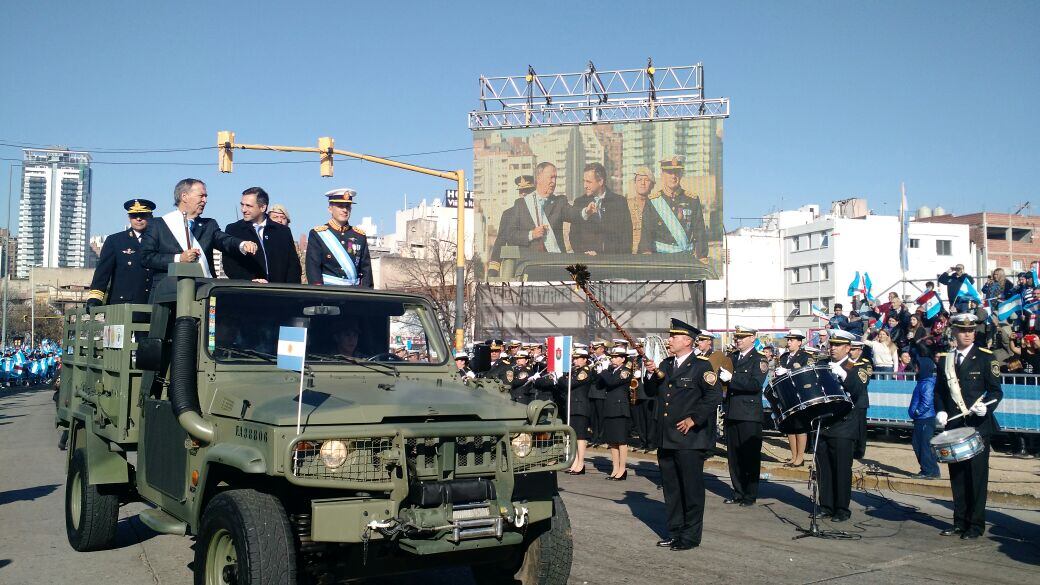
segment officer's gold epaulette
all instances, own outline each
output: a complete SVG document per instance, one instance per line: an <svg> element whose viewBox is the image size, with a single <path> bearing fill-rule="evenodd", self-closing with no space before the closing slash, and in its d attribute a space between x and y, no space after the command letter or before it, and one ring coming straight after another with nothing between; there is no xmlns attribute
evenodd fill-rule
<svg viewBox="0 0 1040 585"><path fill-rule="evenodd" d="M661 192L657 192L653 194L652 194L647 198L650 200L652 200L661 197L662 193Z"/></svg>
<svg viewBox="0 0 1040 585"><path fill-rule="evenodd" d="M313 228L313 231L318 232L320 232L328 230L328 226L327 224L323 224Z"/></svg>
<svg viewBox="0 0 1040 585"><path fill-rule="evenodd" d="M940 357L944 357L950 354L947 352L939 352L941 353L936 353L935 356L936 358Z"/></svg>
<svg viewBox="0 0 1040 585"><path fill-rule="evenodd" d="M351 226L354 231L358 234L363 236L366 235L364 231L363 230L356 226Z"/></svg>
<svg viewBox="0 0 1040 585"><path fill-rule="evenodd" d="M990 354L994 353L990 349L982 347L979 347L978 350L984 353Z"/></svg>
<svg viewBox="0 0 1040 585"><path fill-rule="evenodd" d="M703 360L708 361L710 362L710 358L702 355L697 355L696 357L699 359Z"/></svg>

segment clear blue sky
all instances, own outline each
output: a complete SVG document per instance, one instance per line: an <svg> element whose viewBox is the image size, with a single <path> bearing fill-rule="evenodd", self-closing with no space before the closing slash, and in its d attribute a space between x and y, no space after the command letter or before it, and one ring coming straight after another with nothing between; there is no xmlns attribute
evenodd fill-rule
<svg viewBox="0 0 1040 585"><path fill-rule="evenodd" d="M212 146L218 129L236 130L240 143L313 144L320 135L334 136L338 147L386 155L466 148L471 142L465 114L477 106L478 75L522 75L529 63L542 73L580 71L590 58L600 70L640 67L650 55L658 65L705 64L708 95L733 100L724 145L726 227L738 225L732 218L851 196L865 196L879 213L896 211L900 181L906 182L912 206L940 204L953 212L1004 211L1030 199L1040 206L1040 117L1036 103L1040 94L1040 2L753 2L749 3L535 2L4 2L0 10L0 142L54 144L99 148ZM144 155L96 153L96 161L200 162L202 166L95 165L92 233L110 233L123 225L122 200L147 197L169 210L174 182L189 175L208 181L210 198L207 214L223 222L233 220L241 189L260 184L290 208L296 233L326 220L323 191L347 185L360 191L355 217L372 215L386 232L406 192L410 200L442 194L446 182L356 162L338 162L334 179L320 179L317 164L237 166L233 175L219 175L213 151ZM472 168L470 152L460 151L407 159L438 168ZM238 152L235 162L297 160L307 156ZM0 146L1 158L20 158L20 149ZM11 162L0 161L4 180Z"/></svg>

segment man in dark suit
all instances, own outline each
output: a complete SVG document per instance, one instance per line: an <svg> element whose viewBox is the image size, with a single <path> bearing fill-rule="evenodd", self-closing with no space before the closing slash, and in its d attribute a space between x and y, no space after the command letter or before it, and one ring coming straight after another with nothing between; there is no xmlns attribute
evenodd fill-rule
<svg viewBox="0 0 1040 585"><path fill-rule="evenodd" d="M138 303L147 303L152 285L152 270L142 265L140 252L142 235L151 219L156 204L146 199L136 199L125 202L124 207L128 213L130 228L110 235L105 239L93 277L86 306L95 306L103 304Z"/></svg>
<svg viewBox="0 0 1040 585"><path fill-rule="evenodd" d="M727 504L738 504L745 507L753 505L757 498L761 457L762 435L762 392L769 366L768 360L754 347L757 331L753 329L737 326L734 333L737 349L731 356L733 371L719 369L719 379L728 383L728 391L725 400L725 435L730 476L734 494L723 502Z"/></svg>
<svg viewBox="0 0 1040 585"><path fill-rule="evenodd" d="M831 517L834 522L844 522L850 518L851 484L851 473L854 449L859 439L859 425L860 413L854 405L852 410L840 419L825 419L820 423L825 425L820 434L816 455L816 461L819 467L819 486L821 517ZM830 370L840 382L854 404L861 403L868 391L869 373L860 363L850 357L850 344L855 338L850 332L835 329L830 331Z"/></svg>
<svg viewBox="0 0 1040 585"><path fill-rule="evenodd" d="M142 238L141 244L142 264L153 270L156 284L166 275L169 263L200 263L205 275L211 278L215 276L212 253L215 248L226 254L239 253L251 255L257 253L257 244L239 239L222 232L214 219L202 217L208 197L205 183L197 179L187 178L177 183L174 194L176 209L164 215L157 221L151 221Z"/></svg>
<svg viewBox="0 0 1040 585"><path fill-rule="evenodd" d="M567 252L564 237L564 223L574 223L582 221L581 211L572 207L564 195L555 195L557 172L556 166L546 161L536 165L535 178L535 191L516 201L513 208L514 221L512 243L533 252L562 253Z"/></svg>
<svg viewBox="0 0 1040 585"><path fill-rule="evenodd" d="M716 410L721 401L721 391L717 377L708 358L693 354L693 338L701 331L673 317L669 331L669 348L674 355L663 360L659 366L649 359L645 360L645 391L648 396L657 397L658 439L658 456L668 520L669 536L656 544L675 551L688 550L699 546L702 537L705 486L703 476L704 462L715 443L715 424Z"/></svg>
<svg viewBox="0 0 1040 585"><path fill-rule="evenodd" d="M502 212L498 226L498 234L489 254L487 268L487 277L498 277L501 272L501 253L503 247L515 245L511 239L516 236L515 219L516 203L526 196L534 191L534 177L530 175L521 175L516 177L514 181L518 190L518 194L513 206L507 208Z"/></svg>
<svg viewBox="0 0 1040 585"><path fill-rule="evenodd" d="M625 198L606 189L606 171L602 164L593 162L585 165L583 176L584 194L573 202L573 209L580 209L583 221L571 224L570 239L573 252L591 255L604 254L630 254L632 250L632 221L627 202Z"/></svg>
<svg viewBox="0 0 1040 585"><path fill-rule="evenodd" d="M240 204L243 219L226 225L226 231L229 235L258 244L260 250L254 255L232 254L224 255L224 270L229 278L265 282L288 283L300 284L302 271L290 228L270 220L266 212L269 205L269 197L265 190L259 187L252 187L243 191Z"/></svg>
<svg viewBox="0 0 1040 585"><path fill-rule="evenodd" d="M941 532L944 536L958 535L963 539L978 539L985 531L985 512L988 489L988 468L991 437L1001 430L993 414L1003 396L1000 381L1000 365L990 350L975 344L976 317L969 313L959 313L951 319L957 346L952 352L936 355L939 359L934 398L937 424L946 426L948 421L947 430L963 427L973 427L980 435L985 446L982 452L966 461L949 464L950 477L954 508L954 526ZM949 421L950 411L957 411L961 418ZM984 404L994 400L998 402L990 405Z"/></svg>

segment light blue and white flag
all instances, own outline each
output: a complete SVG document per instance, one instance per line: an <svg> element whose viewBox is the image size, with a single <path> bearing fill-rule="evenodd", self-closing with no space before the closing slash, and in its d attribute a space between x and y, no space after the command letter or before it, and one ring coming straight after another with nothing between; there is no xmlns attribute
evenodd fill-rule
<svg viewBox="0 0 1040 585"><path fill-rule="evenodd" d="M1023 299L1021 294L1016 294L1000 303L997 309L997 318L1002 321L1007 321L1011 315L1022 310L1023 306Z"/></svg>
<svg viewBox="0 0 1040 585"><path fill-rule="evenodd" d="M966 279L965 278L953 302L962 297L968 298L969 300L973 300L977 303L982 304L982 299L981 295L973 283Z"/></svg>
<svg viewBox="0 0 1040 585"><path fill-rule="evenodd" d="M277 368L282 369L303 372L304 366L306 349L307 329L302 327L292 327L280 326L277 350Z"/></svg>

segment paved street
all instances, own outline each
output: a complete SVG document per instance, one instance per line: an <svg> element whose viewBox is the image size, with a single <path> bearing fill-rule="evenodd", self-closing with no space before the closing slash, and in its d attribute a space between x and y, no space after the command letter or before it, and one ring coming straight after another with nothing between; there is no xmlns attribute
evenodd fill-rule
<svg viewBox="0 0 1040 585"><path fill-rule="evenodd" d="M859 540L792 539L795 524L806 525L809 502L804 484L766 482L759 505L749 510L722 505L728 489L722 478L710 477L704 541L699 549L678 554L652 547L665 514L655 465L642 461L630 467L628 482L608 482L591 465L607 468L607 460L591 460L588 476L560 479L573 525L576 548L571 582L580 585L595 583L653 583L657 585L688 583L917 583L924 581L951 583L1034 583L1040 559L1040 512L1033 510L989 509L990 532L978 541L954 540L937 535L952 516L948 502L885 491L854 492L853 521L840 526ZM57 450L50 390L6 391L0 397L0 584L52 583L73 579L78 583L102 583L106 585L171 584L190 583L191 541L186 538L154 534L132 516L141 508L136 505L122 510L117 549L98 553L75 553L66 542L63 511L64 485L63 453ZM424 576L423 583L468 583L465 570ZM402 577L378 583L413 583L415 577Z"/></svg>

